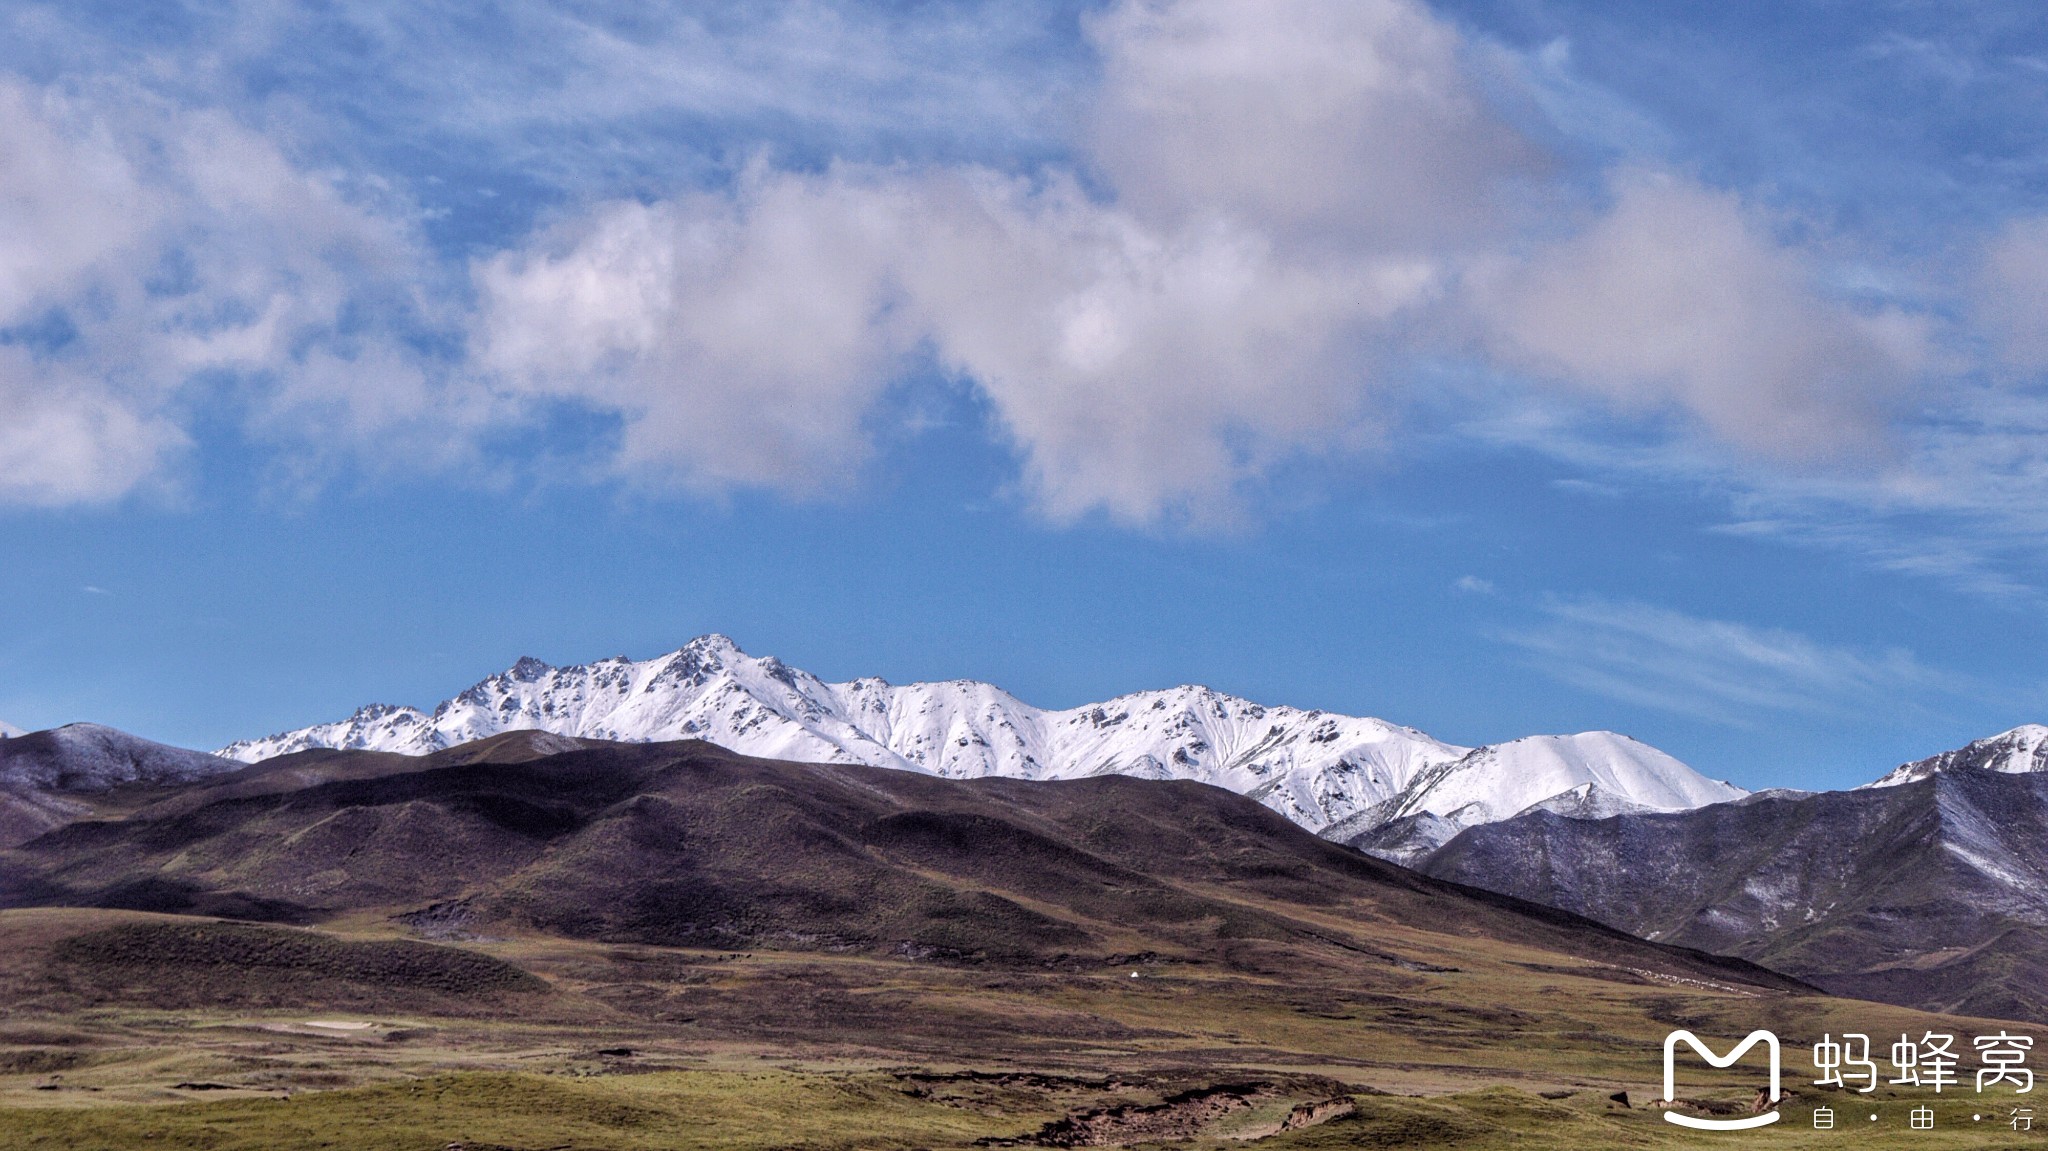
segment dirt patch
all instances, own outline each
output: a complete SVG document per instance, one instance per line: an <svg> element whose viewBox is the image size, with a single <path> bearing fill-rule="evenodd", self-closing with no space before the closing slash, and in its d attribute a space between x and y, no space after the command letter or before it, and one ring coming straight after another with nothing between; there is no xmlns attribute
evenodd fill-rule
<svg viewBox="0 0 2048 1151"><path fill-rule="evenodd" d="M1282 1121L1279 1130L1283 1132L1297 1130L1318 1125L1354 1113L1357 1105L1348 1097L1338 1097L1330 1099L1297 1104Z"/></svg>
<svg viewBox="0 0 2048 1151"><path fill-rule="evenodd" d="M1097 1147L1194 1138L1219 1120L1271 1098L1278 1092L1271 1083L1224 1084L1181 1092L1153 1105L1126 1104L1090 1110L1049 1123L1038 1133L1022 1140L993 1143L987 1145L1062 1147Z"/></svg>
<svg viewBox="0 0 2048 1151"><path fill-rule="evenodd" d="M1122 1090L1129 1085L1117 1076L1097 1078L1018 1071L983 1071L970 1069L944 1072L917 1070L896 1072L895 1077L903 1082L925 1084L970 1083L1029 1088L1040 1090L1080 1090L1113 1091Z"/></svg>

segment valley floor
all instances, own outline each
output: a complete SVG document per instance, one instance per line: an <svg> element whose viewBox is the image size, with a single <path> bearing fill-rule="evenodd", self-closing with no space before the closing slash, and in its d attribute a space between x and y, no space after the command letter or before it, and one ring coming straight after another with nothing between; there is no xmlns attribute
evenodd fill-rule
<svg viewBox="0 0 2048 1151"><path fill-rule="evenodd" d="M1934 1132L1907 1131L1905 1095L1856 1101L1861 1128L1847 1122L1850 1097L1802 1086L1802 1046L1824 1031L1981 1030L1978 1024L1869 1003L1682 979L1502 943L1384 925L1379 942L1416 961L1400 967L1338 944L1319 951L1246 940L1216 963L1142 954L1029 968L976 966L803 950L729 952L535 939L460 941L461 952L398 943L383 924L294 933L296 966L250 967L247 951L279 932L124 912L41 909L0 913L0 1145L8 1148L429 1149L1082 1146L1564 1148L1698 1146L1703 1136L1669 1125L1647 1104L1661 1092L1661 1039L1674 1026L1732 1038L1763 1025L1785 1037L1789 1096L1769 1142L1780 1147L2008 1147L1970 1115L1990 1109L1967 1095L1940 1103ZM1686 1085L1704 1107L1746 1101L1755 1076L1731 1073ZM1843 1112L1841 1129L1812 1130L1815 1104ZM157 964L124 959L122 940L159 948ZM454 982L428 961L457 955ZM210 960L192 942L240 950Z"/></svg>

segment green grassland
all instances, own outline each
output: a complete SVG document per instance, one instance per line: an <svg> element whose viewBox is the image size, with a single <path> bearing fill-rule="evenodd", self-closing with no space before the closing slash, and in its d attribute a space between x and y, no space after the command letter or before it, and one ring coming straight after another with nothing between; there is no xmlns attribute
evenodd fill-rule
<svg viewBox="0 0 2048 1151"><path fill-rule="evenodd" d="M1384 923L1372 940L1406 965L1349 946L1334 912L1327 947L1239 939L1221 963L1158 953L1035 968L947 964L818 950L721 951L524 938L433 948L368 922L309 933L123 912L46 909L0 913L0 1148L676 1148L1053 1146L1535 1148L1751 1146L1897 1148L2031 1145L2002 1125L2007 1097L1944 1099L1935 1132L1907 1131L1904 1112L1919 1098L1887 1092L1869 1101L1805 1086L1803 1046L1823 1032L1984 1031L1987 1025L1855 1001L1726 985L1562 958L1539 948ZM1661 1038L1678 1025L1729 1039L1766 1025L1785 1037L1790 1093L1779 1125L1736 1137L1679 1130L1647 1105L1659 1092ZM1744 1101L1760 1077L1753 1071L1688 1075L1681 1094L1707 1103ZM1821 1101L1837 1108L1837 1130L1813 1131L1810 1109Z"/></svg>
<svg viewBox="0 0 2048 1151"><path fill-rule="evenodd" d="M1084 1112L1164 1110L1158 1091L1043 1080L1029 1086L963 1081L938 1085L902 1074L785 1068L749 1071L708 1068L690 1071L590 1077L506 1072L449 1073L378 1086L294 1097L136 1106L10 1108L0 1112L0 1135L8 1147L46 1149L133 1147L251 1151L273 1148L342 1148L395 1151L435 1148L612 1148L618 1151L777 1148L914 1148L1073 1145L1300 1148L1509 1148L1696 1147L1717 1141L1784 1148L1993 1147L2029 1144L2001 1126L2002 1112L1973 1123L1974 1103L1944 1102L1934 1132L1905 1130L1905 1105L1895 1098L1859 1107L1847 1118L1862 1121L1871 1105L1885 1111L1884 1123L1815 1132L1807 1106L1789 1108L1781 1125L1737 1136L1703 1135L1663 1123L1656 1111L1623 1108L1595 1091L1533 1093L1507 1086L1428 1097L1320 1093L1285 1083L1212 1122L1155 1138L1135 1128L1128 1143L1111 1130L1105 1143L1072 1143L1036 1139L1076 1107ZM1317 1103L1339 1112L1314 1126L1282 1131L1287 1117Z"/></svg>

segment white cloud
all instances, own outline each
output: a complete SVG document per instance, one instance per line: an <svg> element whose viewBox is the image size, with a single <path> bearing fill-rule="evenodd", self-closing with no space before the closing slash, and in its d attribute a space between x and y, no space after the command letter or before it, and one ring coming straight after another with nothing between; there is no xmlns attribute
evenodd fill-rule
<svg viewBox="0 0 2048 1151"><path fill-rule="evenodd" d="M183 441L182 434L150 410L150 400L33 350L31 329L92 284L95 271L133 251L162 211L106 131L89 113L51 95L0 79L0 192L7 209L0 212L0 330L13 330L11 342L0 346L0 501L40 505L100 501L120 495L154 471L163 454Z"/></svg>
<svg viewBox="0 0 2048 1151"><path fill-rule="evenodd" d="M1537 151L1499 118L1473 83L1460 35L1421 5L1400 0L1276 0L1252 5L1230 0L1128 0L1089 22L1091 38L1102 54L1105 78L1094 107L1090 152L1127 206L1149 219L1176 222L1219 216L1257 226L1278 243L1428 254L1469 246L1495 224L1504 177L1533 174L1541 164Z"/></svg>
<svg viewBox="0 0 2048 1151"><path fill-rule="evenodd" d="M75 291L94 267L137 243L164 211L159 197L147 190L103 123L72 101L0 78L0 189L4 189L7 210L0 214L0 317L22 317Z"/></svg>
<svg viewBox="0 0 2048 1151"><path fill-rule="evenodd" d="M1442 294L1444 238L1471 233L1498 181L1524 164L1529 150L1490 117L1460 70L1456 35L1413 3L1342 5L1303 0L1261 7L1130 2L1090 24L1107 66L1091 153L1113 190L1097 197L1060 171L1027 181L969 166L910 168L841 167L817 176L755 170L732 192L600 208L480 267L483 362L519 391L581 399L622 415L628 428L621 466L656 468L703 487L748 482L804 492L839 479L862 454L864 419L911 347L923 347L979 389L1020 454L1039 509L1059 520L1099 510L1123 521L1227 516L1232 488L1295 454L1357 443L1373 434L1374 350L1398 316Z"/></svg>
<svg viewBox="0 0 2048 1151"><path fill-rule="evenodd" d="M1814 289L1815 270L1803 255L1776 242L1737 198L1664 173L1629 171L1617 175L1612 209L1576 235L1540 247L1523 263L1492 278L1479 292L1479 306L1502 354L1573 387L1584 388L1627 409L1676 408L1691 414L1723 441L1770 456L1813 460L1879 444L1888 425L1886 405L1905 390L1927 360L1925 323L1892 309L1867 315L1822 298Z"/></svg>
<svg viewBox="0 0 2048 1151"><path fill-rule="evenodd" d="M180 424L202 399L195 381L232 379L256 426L273 430L295 448L363 441L388 428L374 392L353 379L329 379L319 397L320 374L301 371L325 357L375 348L385 359L405 359L391 318L415 312L424 262L402 218L352 204L324 177L291 164L276 145L218 112L177 109L120 84L66 92L0 79L0 193L11 207L0 223L0 413L0 502L55 504L114 500L152 479L190 443ZM307 399L318 398L318 418L308 418Z"/></svg>
<svg viewBox="0 0 2048 1151"><path fill-rule="evenodd" d="M1978 289L1978 311L2001 346L2000 350L2009 362L2026 369L2048 369L2048 217L2035 217L2011 221L1988 243Z"/></svg>
<svg viewBox="0 0 2048 1151"><path fill-rule="evenodd" d="M1903 700L1932 690L1958 692L1969 686L1957 677L1923 666L1906 650L1867 651L1822 643L1796 632L1699 617L1640 603L1585 598L1552 600L1543 606L1546 622L1495 637L1523 651L1533 669L1562 682L1625 702L1738 727L1761 726L1771 714L1788 712L1860 716L1896 713Z"/></svg>
<svg viewBox="0 0 2048 1151"><path fill-rule="evenodd" d="M916 345L977 384L1021 452L1042 508L1059 518L1101 508L1123 519L1143 521L1198 497L1221 498L1231 482L1293 446L1339 434L1355 421L1359 382L1338 355L1345 327L1394 310L1428 288L1428 275L1404 268L1307 267L1278 260L1263 236L1217 224L1164 235L1062 180L1036 186L979 170L838 169L818 177L758 170L732 195L610 205L479 267L481 361L519 392L585 400L626 418L622 468L669 474L701 488L750 483L805 493L844 479L866 450L865 418Z"/></svg>
<svg viewBox="0 0 2048 1151"><path fill-rule="evenodd" d="M599 206L480 266L482 362L520 394L572 398L621 416L627 429L619 467L712 489L743 483L805 493L841 483L867 451L867 419L912 350L922 349L978 389L1019 454L1038 509L1062 521L1100 510L1124 522L1228 517L1234 494L1295 456L1372 444L1404 399L1389 367L1430 346L1449 300L1476 318L1492 355L1630 413L1689 412L1709 435L1766 458L1825 459L1883 443L1890 408L1924 364L1924 325L1896 311L1862 313L1823 297L1815 259L1781 243L1739 198L1664 174L1617 173L1612 204L1577 231L1515 255L1516 200L1544 199L1542 154L1490 109L1471 53L1453 28L1407 0L1293 0L1253 6L1221 0L1125 0L1086 22L1104 68L1084 139L1083 173L1010 177L972 166L840 166L816 175L754 167L733 191Z"/></svg>
<svg viewBox="0 0 2048 1151"><path fill-rule="evenodd" d="M500 255L480 266L479 360L518 392L578 399L625 416L619 467L656 472L706 490L744 483L807 493L846 478L865 453L864 418L899 364L908 340L892 309L903 228L917 215L908 190L834 174L812 177L756 170L732 196L705 194L657 204L613 203L551 232L532 249Z"/></svg>
<svg viewBox="0 0 2048 1151"><path fill-rule="evenodd" d="M164 415L140 411L100 383L38 364L24 348L0 346L0 503L46 506L101 502L121 496L150 478L168 455L187 443L184 434Z"/></svg>
<svg viewBox="0 0 2048 1151"><path fill-rule="evenodd" d="M1232 486L1294 452L1330 447L1366 432L1373 371L1362 351L1372 326L1429 297L1436 287L1431 270L1400 260L1325 263L1285 258L1261 232L1218 221L1165 231L1117 208L1098 205L1064 182L1036 189L987 175L934 181L925 220L939 222L919 238L905 280L909 306L943 362L977 383L1019 449L1041 509L1058 520L1100 509L1121 520L1141 522L1166 514L1225 516Z"/></svg>

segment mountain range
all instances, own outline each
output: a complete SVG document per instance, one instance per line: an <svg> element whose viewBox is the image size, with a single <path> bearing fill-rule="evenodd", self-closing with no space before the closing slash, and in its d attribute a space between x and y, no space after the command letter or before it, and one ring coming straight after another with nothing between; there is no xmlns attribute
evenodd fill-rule
<svg viewBox="0 0 2048 1151"><path fill-rule="evenodd" d="M1040 968L1124 962L1121 955L1256 971L1297 950L1354 956L1391 972L1445 971L1443 958L1482 939L1647 973L1674 984L1811 992L1806 986L1750 964L1641 940L1547 908L1418 875L1322 840L1240 796L1185 782L1106 777L1038 783L997 778L956 780L861 765L788 763L740 756L701 741L625 744L519 731L422 756L313 749L221 774L127 789L125 808L74 822L0 854L0 907L85 907L306 924L375 917L435 938L540 936L662 946L760 947ZM1426 954L1404 954L1387 936L1401 926L1432 937Z"/></svg>
<svg viewBox="0 0 2048 1151"><path fill-rule="evenodd" d="M875 678L831 684L774 660L749 657L723 636L706 636L665 657L557 668L527 658L428 712L388 705L364 708L346 720L226 747L220 756L247 761L323 745L421 754L513 729L624 741L700 738L756 756L892 767L950 778L1072 779L1111 775L1207 782L1250 797L1320 835L1435 876L1574 912L1635 935L1755 960L1836 991L1938 1010L2048 1019L2048 839L2048 727L2029 725L1909 764L1848 793L1742 792L1631 738L1607 732L1531 737L1465 749L1383 720L1264 706L1198 686L1140 693L1068 710L1041 711L984 682L892 685Z"/></svg>
<svg viewBox="0 0 2048 1151"><path fill-rule="evenodd" d="M1571 910L1642 937L1750 958L1839 993L1964 1014L2048 1020L2048 780L2040 754L2048 728L2029 725L1900 767L1872 784L1844 792L1762 794L1689 812L1623 813L1600 819L1576 819L1541 810L1468 830L1408 862L1427 873Z"/></svg>
<svg viewBox="0 0 2048 1151"><path fill-rule="evenodd" d="M517 746L529 759L591 747L701 740L747 756L957 781L1072 782L1117 778L1210 784L1254 800L1305 829L1428 875L1564 910L1646 939L1745 958L1838 992L1942 1011L2048 1020L2048 765L2048 727L2029 725L1900 767L1847 792L1745 791L1707 778L1658 750L1612 732L1530 737L1472 749L1381 720L1258 704L1198 686L1143 692L1068 710L1037 710L990 684L967 681L896 686L874 678L831 684L771 658L752 658L723 636L705 636L657 660L614 659L562 668L525 658L431 710L373 704L340 721L230 745L216 755L178 750L89 724L0 739L0 847L63 842L73 825L129 819L145 808L158 820L182 818L217 779L262 792L334 782L335 762L357 773L402 774L421 762L453 764L475 747ZM64 866L92 869L91 853Z"/></svg>
<svg viewBox="0 0 2048 1151"><path fill-rule="evenodd" d="M741 753L775 759L899 768L950 778L1074 779L1105 775L1204 782L1249 796L1311 831L1353 834L1399 817L1427 817L1421 836L1433 847L1466 826L1507 817L1544 803L1591 813L1682 810L1742 797L1744 790L1706 777L1650 746L1610 732L1532 737L1476 749L1452 745L1386 720L1259 704L1197 685L1143 692L1063 710L1036 709L992 684L970 681L893 685L874 677L833 684L772 658L750 657L725 636L707 635L655 660L633 661L622 657L562 668L527 657L428 711L382 704L363 707L346 719L229 745L217 754L246 763L319 747L421 755L516 729L623 742L703 739Z"/></svg>

